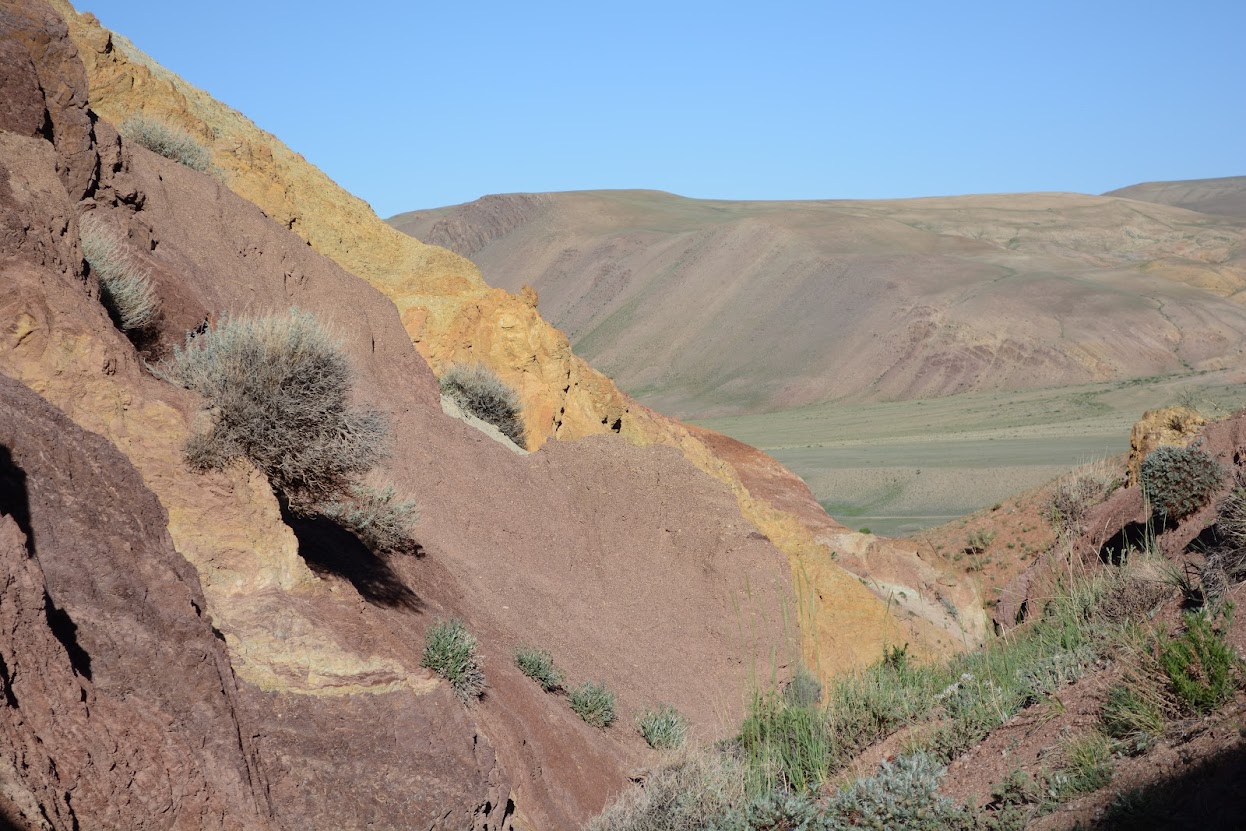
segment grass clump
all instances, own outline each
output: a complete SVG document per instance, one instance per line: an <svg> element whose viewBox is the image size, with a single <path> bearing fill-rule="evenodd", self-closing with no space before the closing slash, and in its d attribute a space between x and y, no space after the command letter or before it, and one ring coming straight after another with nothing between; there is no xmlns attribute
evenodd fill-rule
<svg viewBox="0 0 1246 831"><path fill-rule="evenodd" d="M161 307L149 273L135 263L127 251L121 237L98 220L88 216L83 218L80 231L80 239L84 257L92 272L99 280L101 301L118 327L127 333L142 331L154 323Z"/></svg>
<svg viewBox="0 0 1246 831"><path fill-rule="evenodd" d="M811 707L820 704L823 696L823 685L816 675L803 666L798 666L792 677L783 687L783 698L790 705Z"/></svg>
<svg viewBox="0 0 1246 831"><path fill-rule="evenodd" d="M657 709L646 711L637 720L637 730L650 746L655 749L675 749L684 743L688 729L687 719L672 706L666 705Z"/></svg>
<svg viewBox="0 0 1246 831"><path fill-rule="evenodd" d="M782 695L771 694L755 695L736 742L737 751L743 762L749 792L755 796L778 790L799 792L812 790L825 781L833 763L835 751L834 734L828 727L825 713L818 706L790 703Z"/></svg>
<svg viewBox="0 0 1246 831"><path fill-rule="evenodd" d="M1108 690L1101 713L1101 719L1107 735L1119 742L1126 751L1133 753L1141 752L1151 745L1156 737L1162 735L1166 727L1163 702L1150 692L1147 685L1125 681L1112 686Z"/></svg>
<svg viewBox="0 0 1246 831"><path fill-rule="evenodd" d="M375 487L355 483L350 488L348 495L319 506L319 512L350 531L371 550L378 553L394 553L410 549L412 542L412 531L418 515L414 501L399 500L393 486Z"/></svg>
<svg viewBox="0 0 1246 831"><path fill-rule="evenodd" d="M1155 514L1163 519L1177 521L1202 508L1219 487L1224 472L1220 465L1204 450L1196 446L1186 447L1164 446L1151 451L1143 461L1140 474L1141 484Z"/></svg>
<svg viewBox="0 0 1246 831"><path fill-rule="evenodd" d="M615 695L602 683L586 682L571 691L569 695L570 708L587 724L603 729L610 726L616 719L615 707L616 701Z"/></svg>
<svg viewBox="0 0 1246 831"><path fill-rule="evenodd" d="M1111 782L1113 771L1112 749L1110 740L1101 733L1096 731L1066 739L1061 748L1064 763L1061 768L1049 776L1049 787L1053 796L1062 803L1084 794L1093 792L1107 786Z"/></svg>
<svg viewBox="0 0 1246 831"><path fill-rule="evenodd" d="M1161 634L1158 640L1158 662L1168 679L1171 691L1186 711L1201 715L1211 712L1230 700L1237 687L1237 660L1222 631L1214 626L1211 613L1189 612L1184 615L1184 631L1175 638ZM1231 606L1226 612L1226 616L1232 613Z"/></svg>
<svg viewBox="0 0 1246 831"><path fill-rule="evenodd" d="M480 659L477 653L477 639L469 633L461 620L453 618L432 624L427 633L421 666L432 670L449 681L456 696L464 703L481 696L485 686L485 679Z"/></svg>
<svg viewBox="0 0 1246 831"><path fill-rule="evenodd" d="M455 401L461 408L495 427L520 447L526 447L526 434L522 417L522 408L515 392L503 382L490 370L482 365L454 364L440 378L441 392Z"/></svg>
<svg viewBox="0 0 1246 831"><path fill-rule="evenodd" d="M203 395L215 417L211 429L192 438L187 447L187 459L196 469L218 469L237 459L249 459L296 512L310 512L350 494L360 477L387 454L388 424L376 411L355 409L349 404L354 373L340 347L311 314L293 309L287 314L253 318L225 318L204 333L191 333L160 371L166 378ZM387 510L383 498L375 498L372 507L390 515L388 524L402 520L392 500Z"/></svg>
<svg viewBox="0 0 1246 831"><path fill-rule="evenodd" d="M177 130L162 122L138 114L125 120L120 126L120 131L123 136L149 150L199 172L210 172L213 168L211 153L204 145L182 131Z"/></svg>
<svg viewBox="0 0 1246 831"><path fill-rule="evenodd" d="M1049 520L1056 529L1065 533L1076 533L1090 508L1102 502L1122 482L1104 462L1087 465L1068 476L1062 477L1058 480L1046 505L1046 513Z"/></svg>
<svg viewBox="0 0 1246 831"><path fill-rule="evenodd" d="M538 682L543 690L547 692L552 692L560 689L564 678L564 674L555 667L552 655L549 651L526 645L518 648L515 654L515 661L518 668L528 677Z"/></svg>

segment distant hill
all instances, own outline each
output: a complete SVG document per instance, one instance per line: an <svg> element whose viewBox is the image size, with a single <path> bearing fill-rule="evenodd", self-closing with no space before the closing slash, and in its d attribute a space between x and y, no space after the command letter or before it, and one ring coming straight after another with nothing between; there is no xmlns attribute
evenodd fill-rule
<svg viewBox="0 0 1246 831"><path fill-rule="evenodd" d="M1105 196L1114 196L1175 206L1206 213L1246 218L1246 176L1142 183L1108 192Z"/></svg>
<svg viewBox="0 0 1246 831"><path fill-rule="evenodd" d="M576 351L650 406L692 418L785 410L828 400L881 401L1071 385L1221 368L1240 364L1246 333L1246 220L1112 196L1045 193L876 201L739 202L696 200L650 190L493 195L465 205L401 214L388 221L400 230L471 257L491 284L514 291L528 283L539 292L541 313L569 334Z"/></svg>

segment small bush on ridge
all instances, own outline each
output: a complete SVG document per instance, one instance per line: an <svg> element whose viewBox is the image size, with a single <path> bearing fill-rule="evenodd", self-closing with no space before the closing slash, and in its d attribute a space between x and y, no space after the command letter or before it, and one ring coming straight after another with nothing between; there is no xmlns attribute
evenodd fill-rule
<svg viewBox="0 0 1246 831"><path fill-rule="evenodd" d="M525 675L538 682L544 691L550 692L560 689L565 675L554 666L552 654L548 651L529 646L521 646L516 650L515 657L516 664Z"/></svg>
<svg viewBox="0 0 1246 831"><path fill-rule="evenodd" d="M584 721L592 726L603 728L609 727L615 720L615 695L601 683L586 682L571 691L569 698L571 708Z"/></svg>
<svg viewBox="0 0 1246 831"><path fill-rule="evenodd" d="M380 488L357 484L351 486L349 495L319 506L319 512L355 534L368 548L377 553L399 552L410 547L413 527L418 518L415 502L398 500L394 487L389 485Z"/></svg>
<svg viewBox="0 0 1246 831"><path fill-rule="evenodd" d="M80 233L80 239L84 258L99 281L101 301L119 327L126 332L141 331L154 322L160 307L149 273L135 264L126 250L122 238L98 220L88 216L83 218Z"/></svg>
<svg viewBox="0 0 1246 831"><path fill-rule="evenodd" d="M202 334L191 333L159 371L168 379L203 395L216 418L208 432L193 437L187 447L188 462L200 469L222 468L234 459L247 458L258 467L295 511L308 512L340 498L387 453L388 425L380 413L350 407L353 371L339 346L310 313L293 309L287 314L253 318L226 318Z"/></svg>
<svg viewBox="0 0 1246 831"><path fill-rule="evenodd" d="M682 745L686 737L688 726L687 719L672 706L666 705L655 710L648 710L640 716L637 722L637 730L653 749L673 749Z"/></svg>
<svg viewBox="0 0 1246 831"><path fill-rule="evenodd" d="M461 620L454 618L436 623L428 629L421 666L432 670L450 682L456 696L465 703L482 695L485 685L484 673L477 652L477 639L469 633Z"/></svg>
<svg viewBox="0 0 1246 831"><path fill-rule="evenodd" d="M173 128L162 122L139 115L135 115L125 120L119 127L122 135L149 150L199 172L210 172L213 168L211 154L205 146L187 134Z"/></svg>
<svg viewBox="0 0 1246 831"><path fill-rule="evenodd" d="M526 446L526 436L522 418L522 410L517 394L487 368L481 365L470 365L454 364L440 378L441 390L467 412L496 427L521 448Z"/></svg>
<svg viewBox="0 0 1246 831"><path fill-rule="evenodd" d="M1142 463L1140 477L1142 487L1156 515L1171 520L1179 520L1202 508L1218 488L1224 473L1220 465L1204 450L1196 446L1186 447L1162 446L1150 452Z"/></svg>
<svg viewBox="0 0 1246 831"><path fill-rule="evenodd" d="M1061 801L1067 801L1078 796L1095 791L1108 785L1112 779L1113 763L1110 740L1099 732L1092 732L1067 739L1060 748L1065 764L1049 776L1049 787L1054 797Z"/></svg>

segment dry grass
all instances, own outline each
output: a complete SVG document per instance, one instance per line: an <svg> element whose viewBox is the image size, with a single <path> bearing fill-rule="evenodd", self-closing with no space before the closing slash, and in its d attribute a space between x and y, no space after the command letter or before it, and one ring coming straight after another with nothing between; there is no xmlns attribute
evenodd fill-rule
<svg viewBox="0 0 1246 831"><path fill-rule="evenodd" d="M140 115L136 115L129 118L120 125L120 133L128 139L166 158L176 161L193 170L208 173L214 170L210 152L205 146L187 134L156 120Z"/></svg>
<svg viewBox="0 0 1246 831"><path fill-rule="evenodd" d="M160 309L160 304L149 273L135 262L127 250L121 236L94 217L86 215L81 222L80 237L84 258L99 281L101 293L101 300L118 326L126 332L136 332L145 329L155 321Z"/></svg>

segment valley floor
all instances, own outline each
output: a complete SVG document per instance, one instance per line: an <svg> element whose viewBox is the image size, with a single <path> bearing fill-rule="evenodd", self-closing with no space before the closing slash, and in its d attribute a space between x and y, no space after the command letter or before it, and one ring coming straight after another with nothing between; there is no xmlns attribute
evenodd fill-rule
<svg viewBox="0 0 1246 831"><path fill-rule="evenodd" d="M1185 402L1208 414L1223 414L1246 406L1246 391L1241 372L1221 371L1009 393L975 393L928 400L874 403L829 403L779 412L704 420L696 422L766 451L805 480L829 514L848 525L889 536L906 536L980 509L1052 479L1074 466L1127 451L1129 428L1146 409Z"/></svg>

